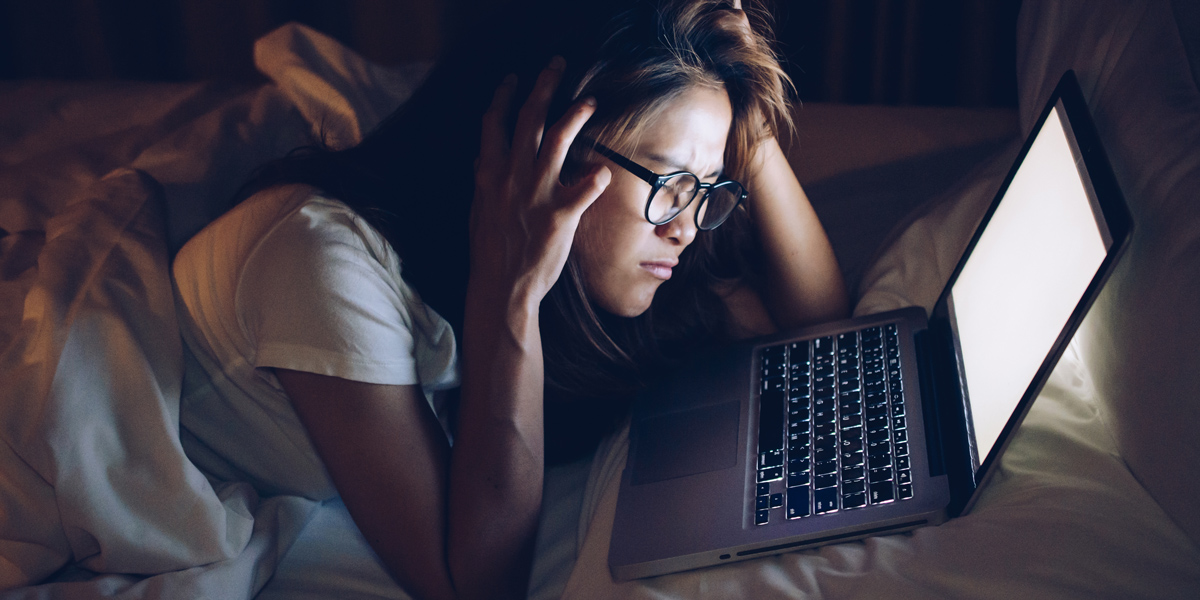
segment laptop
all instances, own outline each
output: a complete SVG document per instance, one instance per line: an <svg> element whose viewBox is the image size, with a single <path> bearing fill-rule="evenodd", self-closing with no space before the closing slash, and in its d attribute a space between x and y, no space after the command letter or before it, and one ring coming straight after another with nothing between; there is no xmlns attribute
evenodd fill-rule
<svg viewBox="0 0 1200 600"><path fill-rule="evenodd" d="M738 343L699 358L646 391L633 404L628 461L621 480L609 554L610 571L618 581L646 577L934 525L970 510L976 498L1123 251L1133 223L1099 140L1073 71L1061 79L930 314L915 307L806 328Z"/></svg>

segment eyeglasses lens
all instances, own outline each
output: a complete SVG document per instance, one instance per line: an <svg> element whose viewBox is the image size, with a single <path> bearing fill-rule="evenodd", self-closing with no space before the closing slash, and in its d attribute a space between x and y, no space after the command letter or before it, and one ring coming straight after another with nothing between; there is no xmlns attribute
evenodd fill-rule
<svg viewBox="0 0 1200 600"><path fill-rule="evenodd" d="M707 196L698 209L697 222L700 228L704 230L712 229L718 226L729 216L739 203L742 192L741 186L733 182L726 182L709 190Z"/></svg>
<svg viewBox="0 0 1200 600"><path fill-rule="evenodd" d="M667 180L657 191L650 200L647 210L647 217L652 223L660 224L670 220L676 216L689 204L699 188L699 182L693 175L682 173Z"/></svg>

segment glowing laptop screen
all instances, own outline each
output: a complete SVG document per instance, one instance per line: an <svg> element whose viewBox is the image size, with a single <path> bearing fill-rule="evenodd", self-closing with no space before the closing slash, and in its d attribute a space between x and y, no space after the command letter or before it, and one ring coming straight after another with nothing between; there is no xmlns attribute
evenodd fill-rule
<svg viewBox="0 0 1200 600"><path fill-rule="evenodd" d="M1107 254L1106 234L1100 231L1093 203L1081 177L1082 164L1078 164L1061 117L1061 103L1050 113L952 288L950 300L957 331L978 452L978 461L984 461Z"/></svg>

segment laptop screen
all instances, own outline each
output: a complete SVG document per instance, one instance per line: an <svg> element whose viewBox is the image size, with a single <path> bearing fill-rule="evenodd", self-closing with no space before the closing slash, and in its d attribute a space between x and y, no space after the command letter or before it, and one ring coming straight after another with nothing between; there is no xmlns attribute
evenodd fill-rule
<svg viewBox="0 0 1200 600"><path fill-rule="evenodd" d="M950 291L949 305L960 345L961 363L977 445L976 469L988 454L1105 259L1111 240L1094 198L1060 101L1049 114Z"/></svg>

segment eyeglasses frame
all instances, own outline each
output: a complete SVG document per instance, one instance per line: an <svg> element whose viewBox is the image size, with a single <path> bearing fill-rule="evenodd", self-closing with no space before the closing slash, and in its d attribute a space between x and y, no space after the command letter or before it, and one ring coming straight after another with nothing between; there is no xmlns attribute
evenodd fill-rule
<svg viewBox="0 0 1200 600"><path fill-rule="evenodd" d="M651 185L651 192L647 198L644 215L647 221L656 226L668 224L686 210L704 190L705 192L701 204L707 201L712 189L732 184L742 189L735 204L723 218L715 224L707 228L700 225L700 211L698 207L693 219L698 230L709 231L715 229L725 222L748 196L748 192L742 184L733 180L725 180L714 183L706 183L696 174L683 170L667 174L658 174L598 142L589 140L584 140L590 143L593 150L609 159L635 176ZM660 222L651 219L649 211L655 194L671 179L683 175L690 175L697 181L698 186L686 204L670 217Z"/></svg>

